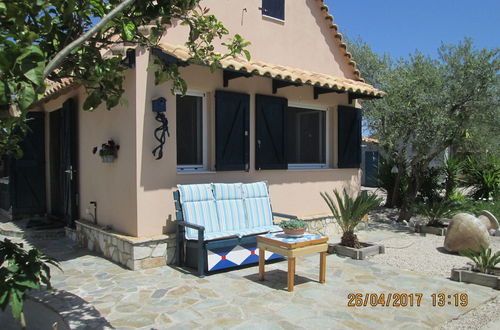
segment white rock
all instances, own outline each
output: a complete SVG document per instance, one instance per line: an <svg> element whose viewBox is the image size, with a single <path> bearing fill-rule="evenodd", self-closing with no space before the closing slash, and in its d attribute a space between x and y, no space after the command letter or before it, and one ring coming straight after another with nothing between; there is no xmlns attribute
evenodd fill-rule
<svg viewBox="0 0 500 330"><path fill-rule="evenodd" d="M460 213L454 216L449 226L445 237L444 248L449 251L454 252L462 251L468 249L472 249L478 251L481 246L488 248L489 244L489 232L482 222L471 214L464 213Z"/></svg>

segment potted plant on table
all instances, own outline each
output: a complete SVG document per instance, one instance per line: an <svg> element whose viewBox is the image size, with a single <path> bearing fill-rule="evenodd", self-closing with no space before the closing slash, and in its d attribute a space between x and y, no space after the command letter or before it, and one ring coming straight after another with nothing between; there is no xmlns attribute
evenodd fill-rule
<svg viewBox="0 0 500 330"><path fill-rule="evenodd" d="M110 163L114 161L117 157L117 153L120 147L118 144L117 144L112 140L108 140L108 142L107 143L103 143L100 148L96 147L94 147L93 151L94 155L97 151L101 158L103 163Z"/></svg>
<svg viewBox="0 0 500 330"><path fill-rule="evenodd" d="M305 232L307 228L307 224L305 221L297 219L294 219L290 220L280 221L279 225L283 230L286 235L293 237L298 237L302 236Z"/></svg>
<svg viewBox="0 0 500 330"><path fill-rule="evenodd" d="M342 197L338 191L334 191L335 200L327 193L320 193L332 212L343 233L339 244L331 245L337 254L347 256L356 259L363 259L367 256L384 252L384 247L365 243L360 243L357 236L353 231L356 227L370 210L378 206L382 203L382 199L373 194L369 194L364 190L353 199L344 189Z"/></svg>

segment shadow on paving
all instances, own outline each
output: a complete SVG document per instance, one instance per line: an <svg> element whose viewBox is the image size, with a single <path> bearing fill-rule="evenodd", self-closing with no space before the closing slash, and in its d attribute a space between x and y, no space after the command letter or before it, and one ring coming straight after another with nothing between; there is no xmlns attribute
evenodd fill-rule
<svg viewBox="0 0 500 330"><path fill-rule="evenodd" d="M243 277L255 283L263 285L269 288L285 291L289 288L287 286L288 272L280 269L276 269L271 271L265 272L265 279L262 281L259 280L259 274L257 273L248 275ZM295 274L295 279L294 283L295 287L296 287L309 282L315 282L319 283L319 281L299 275Z"/></svg>

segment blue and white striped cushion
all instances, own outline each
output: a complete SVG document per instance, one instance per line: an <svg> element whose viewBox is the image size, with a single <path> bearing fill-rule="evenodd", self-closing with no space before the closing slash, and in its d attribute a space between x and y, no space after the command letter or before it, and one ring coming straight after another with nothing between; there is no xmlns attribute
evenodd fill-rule
<svg viewBox="0 0 500 330"><path fill-rule="evenodd" d="M254 182L256 183L244 184L242 186L243 188L244 202L247 219L247 228L256 228L269 226L273 226L273 219L268 191L266 182Z"/></svg>
<svg viewBox="0 0 500 330"><path fill-rule="evenodd" d="M215 201L210 184L200 184L198 185L178 185L183 212L184 220L190 223L201 225L205 227L205 233L208 234L221 231L217 216ZM191 228L186 228L186 239L198 239L198 231Z"/></svg>
<svg viewBox="0 0 500 330"><path fill-rule="evenodd" d="M281 227L274 225L270 226L259 227L244 229L239 231L238 234L239 237L248 236L256 234L269 233L279 232L282 231Z"/></svg>
<svg viewBox="0 0 500 330"><path fill-rule="evenodd" d="M233 231L246 228L246 220L243 201L242 183L236 183L234 184L213 184L213 190L216 203L216 208L220 227L222 231Z"/></svg>

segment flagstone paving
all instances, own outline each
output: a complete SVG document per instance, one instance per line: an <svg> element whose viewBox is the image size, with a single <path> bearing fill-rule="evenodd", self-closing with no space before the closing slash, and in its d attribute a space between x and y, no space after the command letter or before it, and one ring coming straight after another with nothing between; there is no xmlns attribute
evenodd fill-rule
<svg viewBox="0 0 500 330"><path fill-rule="evenodd" d="M258 270L256 266L213 275L200 279L181 269L166 267L137 271L129 271L109 261L77 248L67 238L55 241L40 241L35 244L60 260L64 273L54 270L52 280L55 288L68 291L79 296L93 305L112 326L119 329L150 328L162 329L166 328L185 329L199 328L270 329L360 328L434 328L497 296L500 292L484 287L454 282L447 279L415 272L405 271L368 261L357 261L329 255L327 259L327 271L326 284L318 284L319 256L313 255L298 259L295 292L286 292L286 261L266 265L266 281L258 281ZM349 293L385 293L423 293L420 306L396 307L371 306L361 307L347 307ZM457 307L447 304L443 307L432 307L432 293L444 293L449 296L459 292L468 294L469 302L467 307Z"/></svg>

